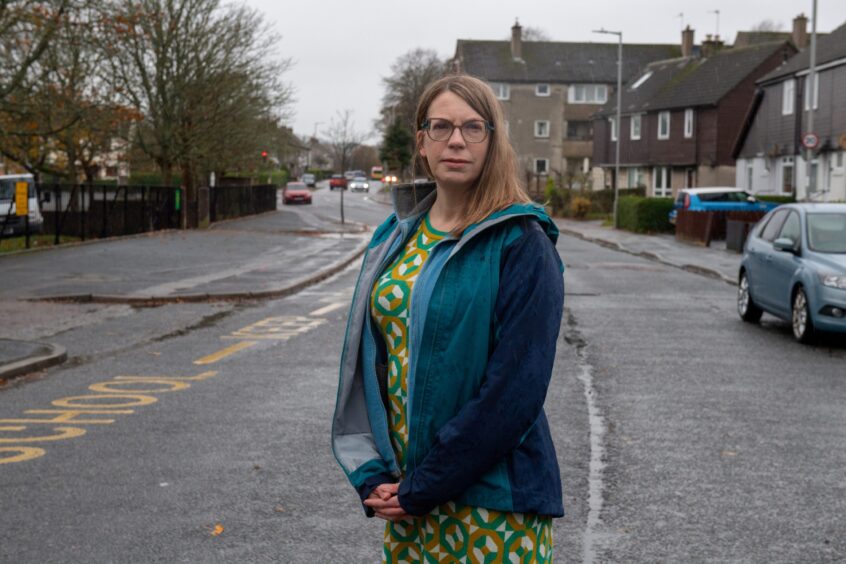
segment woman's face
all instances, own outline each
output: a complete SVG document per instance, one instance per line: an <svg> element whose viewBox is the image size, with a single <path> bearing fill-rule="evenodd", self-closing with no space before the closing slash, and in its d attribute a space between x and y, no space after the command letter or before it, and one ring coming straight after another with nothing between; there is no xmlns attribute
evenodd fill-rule
<svg viewBox="0 0 846 564"><path fill-rule="evenodd" d="M452 187L465 189L471 187L480 176L486 157L491 136L489 131L484 141L477 143L469 143L464 140L460 127L456 127L446 141L433 141L425 131L418 131L418 141L421 156L426 159L437 183L442 187L448 188ZM430 105L426 117L430 120L437 118L444 119L453 124L459 126L471 120L485 120L457 95L449 91L445 91L436 97Z"/></svg>

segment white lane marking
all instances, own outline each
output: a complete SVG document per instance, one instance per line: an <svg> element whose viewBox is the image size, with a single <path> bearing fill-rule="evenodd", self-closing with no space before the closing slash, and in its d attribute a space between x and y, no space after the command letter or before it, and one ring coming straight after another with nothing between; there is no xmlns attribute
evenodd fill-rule
<svg viewBox="0 0 846 564"><path fill-rule="evenodd" d="M309 314L311 316L321 316L346 306L346 304L341 302L336 302L323 307L318 309L314 311Z"/></svg>

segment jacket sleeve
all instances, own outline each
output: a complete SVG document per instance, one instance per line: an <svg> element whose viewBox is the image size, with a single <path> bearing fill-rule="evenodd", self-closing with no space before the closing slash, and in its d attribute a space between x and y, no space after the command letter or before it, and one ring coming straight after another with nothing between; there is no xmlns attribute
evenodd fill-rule
<svg viewBox="0 0 846 564"><path fill-rule="evenodd" d="M400 504L408 514L421 515L458 496L518 445L541 414L551 376L563 308L564 290L561 261L553 245L537 225L531 222L527 230L505 249L495 310L499 330L495 345L489 358L483 383L478 392L437 434L434 445L420 464L401 481L398 493Z"/></svg>

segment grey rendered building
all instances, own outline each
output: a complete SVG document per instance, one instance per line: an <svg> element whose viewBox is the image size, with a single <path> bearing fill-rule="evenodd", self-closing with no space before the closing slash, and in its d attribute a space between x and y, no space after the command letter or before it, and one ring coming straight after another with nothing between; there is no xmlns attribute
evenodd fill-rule
<svg viewBox="0 0 846 564"><path fill-rule="evenodd" d="M617 73L617 44L523 41L521 25L514 23L511 41L458 40L453 64L454 70L484 79L493 87L504 108L509 134L531 193L538 195L542 192L546 177L550 175L574 177L590 173L592 168L593 134L590 118L614 95ZM680 45L646 45L624 44L623 81L628 81L651 61L679 57Z"/></svg>
<svg viewBox="0 0 846 564"><path fill-rule="evenodd" d="M810 57L808 48L758 81L758 91L735 148L737 185L759 194L795 195L800 200L823 201L846 201L846 22L832 32L818 39L816 91L812 103L808 92ZM818 143L811 153L811 171L807 165L807 155L800 142L805 133L815 133ZM808 132L808 115L811 104L814 112L814 132Z"/></svg>

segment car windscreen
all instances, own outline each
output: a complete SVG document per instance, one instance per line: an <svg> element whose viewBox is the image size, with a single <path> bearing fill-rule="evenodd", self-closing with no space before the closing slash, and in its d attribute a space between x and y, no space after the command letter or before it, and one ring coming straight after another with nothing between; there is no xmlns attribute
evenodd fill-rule
<svg viewBox="0 0 846 564"><path fill-rule="evenodd" d="M32 183L26 179L17 178L0 179L0 200L8 201L15 199L16 189L16 183L21 182L28 182L28 197L33 197L34 196Z"/></svg>
<svg viewBox="0 0 846 564"><path fill-rule="evenodd" d="M715 192L713 193L699 193L698 197L701 202L746 202L750 194L743 192Z"/></svg>
<svg viewBox="0 0 846 564"><path fill-rule="evenodd" d="M846 253L846 213L809 213L807 217L808 231L808 246L812 251L824 253Z"/></svg>

